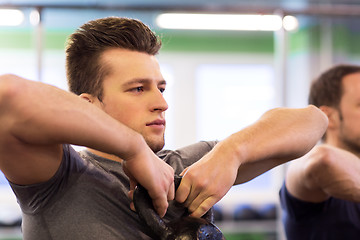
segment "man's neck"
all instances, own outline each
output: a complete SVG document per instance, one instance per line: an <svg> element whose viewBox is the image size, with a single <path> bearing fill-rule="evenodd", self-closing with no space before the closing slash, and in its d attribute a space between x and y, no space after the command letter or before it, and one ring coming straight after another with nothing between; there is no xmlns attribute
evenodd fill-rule
<svg viewBox="0 0 360 240"><path fill-rule="evenodd" d="M119 162L122 162L123 160L117 156L112 154L105 153L94 149L88 148L87 149L87 150L96 155L104 158Z"/></svg>

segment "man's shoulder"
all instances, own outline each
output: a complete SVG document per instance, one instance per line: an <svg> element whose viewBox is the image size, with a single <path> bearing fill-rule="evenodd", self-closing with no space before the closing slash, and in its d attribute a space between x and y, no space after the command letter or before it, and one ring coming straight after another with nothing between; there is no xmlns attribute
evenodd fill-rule
<svg viewBox="0 0 360 240"><path fill-rule="evenodd" d="M157 153L158 156L176 169L178 165L183 167L179 169L183 169L189 166L194 163L200 159L206 154L216 145L217 141L201 141L196 143L176 149L177 150L162 150Z"/></svg>
<svg viewBox="0 0 360 240"><path fill-rule="evenodd" d="M218 142L219 141L199 141L199 142L191 144L186 146L180 147L174 150L164 149L157 152L157 154L159 157L163 157L170 154L174 154L182 156L190 153L191 154L195 152L207 152L211 150Z"/></svg>

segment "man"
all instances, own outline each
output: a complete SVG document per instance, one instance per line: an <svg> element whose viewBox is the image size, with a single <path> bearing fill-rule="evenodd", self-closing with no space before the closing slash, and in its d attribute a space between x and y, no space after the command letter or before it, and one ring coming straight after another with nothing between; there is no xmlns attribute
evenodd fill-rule
<svg viewBox="0 0 360 240"><path fill-rule="evenodd" d="M312 84L309 97L309 103L319 107L328 117L329 123L326 133L323 138L323 143L315 147L304 157L291 163L288 169L285 182L280 192L281 202L284 213L283 218L286 235L289 240L304 239L328 240L336 239L359 239L360 233L360 173L360 93L360 66L338 65L323 73Z"/></svg>
<svg viewBox="0 0 360 240"><path fill-rule="evenodd" d="M200 217L225 195L231 186L247 181L278 165L301 156L308 152L323 134L327 125L327 118L318 108L311 106L300 109L279 108L268 111L257 122L219 142L200 142L175 151L161 150L164 145L165 112L168 107L162 93L167 85L160 71L158 62L155 56L160 48L160 41L150 29L139 21L132 19L111 17L88 22L71 36L67 50L67 72L70 90L80 96L40 83L29 81L13 75L0 76L0 120L2 124L0 131L0 166L15 192L23 213L23 239L135 239L150 239L149 234L140 222L136 213L129 209L135 184L140 183L148 190L158 213L167 220L183 214L185 210L177 208L170 203L168 210L168 200L174 199L173 174L182 174L183 178L175 199L188 208L193 217ZM87 146L86 150L76 154L69 144Z"/></svg>

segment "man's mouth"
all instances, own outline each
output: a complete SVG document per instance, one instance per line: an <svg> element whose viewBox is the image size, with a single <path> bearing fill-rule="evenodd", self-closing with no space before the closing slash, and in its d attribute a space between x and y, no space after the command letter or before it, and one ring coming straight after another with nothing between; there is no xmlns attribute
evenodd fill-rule
<svg viewBox="0 0 360 240"><path fill-rule="evenodd" d="M167 121L159 119L157 120L156 120L152 122L146 124L146 126L165 126L166 122Z"/></svg>

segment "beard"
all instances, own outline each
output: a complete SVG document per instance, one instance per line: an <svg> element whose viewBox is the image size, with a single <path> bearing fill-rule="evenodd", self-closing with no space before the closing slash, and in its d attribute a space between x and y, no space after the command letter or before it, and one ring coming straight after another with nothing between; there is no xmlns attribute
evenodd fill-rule
<svg viewBox="0 0 360 240"><path fill-rule="evenodd" d="M348 128L342 119L339 131L339 140L342 144L344 149L349 151L358 156L360 155L360 136L356 135L356 131L355 133L354 130L349 127Z"/></svg>
<svg viewBox="0 0 360 240"><path fill-rule="evenodd" d="M148 145L153 152L156 153L161 150L162 150L165 144L164 136L163 134L162 138L156 138L158 139L144 137L145 140Z"/></svg>
<svg viewBox="0 0 360 240"><path fill-rule="evenodd" d="M360 154L360 139L352 139L348 137L344 136L340 138L340 139L343 145L343 148L353 153L354 154L359 156Z"/></svg>

